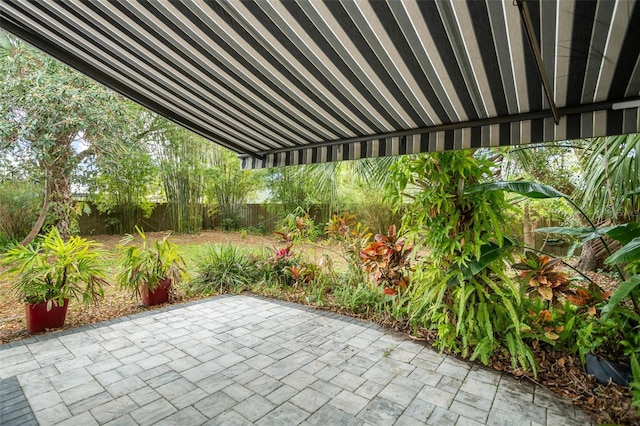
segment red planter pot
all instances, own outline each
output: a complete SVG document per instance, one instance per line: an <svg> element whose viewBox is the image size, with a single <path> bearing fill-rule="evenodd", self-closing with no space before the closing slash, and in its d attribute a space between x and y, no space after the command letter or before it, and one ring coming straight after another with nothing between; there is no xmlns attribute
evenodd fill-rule
<svg viewBox="0 0 640 426"><path fill-rule="evenodd" d="M28 332L31 334L46 331L46 329L63 328L66 317L68 305L68 299L65 299L63 305L59 306L55 303L52 303L51 309L47 311L47 302L41 302L34 304L26 305L26 319Z"/></svg>
<svg viewBox="0 0 640 426"><path fill-rule="evenodd" d="M169 278L163 280L159 281L158 285L154 291L152 291L145 285L142 286L141 291L142 300L144 305L149 306L160 304L168 302L168 291L173 281Z"/></svg>

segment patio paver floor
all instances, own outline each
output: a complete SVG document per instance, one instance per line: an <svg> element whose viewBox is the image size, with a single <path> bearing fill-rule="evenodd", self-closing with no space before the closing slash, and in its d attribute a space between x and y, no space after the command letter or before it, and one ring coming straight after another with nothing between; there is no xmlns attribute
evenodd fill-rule
<svg viewBox="0 0 640 426"><path fill-rule="evenodd" d="M78 328L52 333L0 346L0 425L38 424L43 425L153 425L394 425L589 425L589 417L569 402L543 388L437 352L402 335L391 333L374 324L290 303L247 296L222 296Z"/></svg>

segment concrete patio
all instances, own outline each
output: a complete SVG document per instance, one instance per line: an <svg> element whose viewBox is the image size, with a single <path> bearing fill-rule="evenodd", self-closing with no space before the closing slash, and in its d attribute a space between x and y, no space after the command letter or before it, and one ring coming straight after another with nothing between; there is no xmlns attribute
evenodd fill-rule
<svg viewBox="0 0 640 426"><path fill-rule="evenodd" d="M439 353L404 336L392 334L375 325L294 304L245 296L223 296L37 337L0 346L0 425L83 425L103 424L114 425L376 425L589 425L588 415L546 390L486 368Z"/></svg>

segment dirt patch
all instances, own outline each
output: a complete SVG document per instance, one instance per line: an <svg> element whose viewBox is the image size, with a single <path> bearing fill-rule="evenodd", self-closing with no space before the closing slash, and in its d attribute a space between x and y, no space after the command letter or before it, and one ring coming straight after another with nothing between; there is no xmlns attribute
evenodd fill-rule
<svg viewBox="0 0 640 426"><path fill-rule="evenodd" d="M228 243L236 245L251 247L260 247L264 246L268 247L274 244L274 238L270 236L265 236L249 234L241 232L226 232L211 230L205 230L195 234L171 234L171 240L179 245L194 245L211 243L218 244L224 244ZM97 235L86 238L102 243L106 249L114 249L119 242L124 237L116 235ZM165 232L147 232L146 235L150 241L158 240L171 233Z"/></svg>

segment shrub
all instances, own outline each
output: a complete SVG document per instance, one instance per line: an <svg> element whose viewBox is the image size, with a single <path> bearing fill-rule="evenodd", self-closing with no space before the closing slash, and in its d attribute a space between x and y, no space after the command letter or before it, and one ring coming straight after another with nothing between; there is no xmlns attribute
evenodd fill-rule
<svg viewBox="0 0 640 426"><path fill-rule="evenodd" d="M275 247L264 252L258 263L264 283L268 285L285 286L292 286L296 284L297 272L292 273L292 268L296 271L301 267L302 263L299 255L292 250L293 244L292 243L282 248Z"/></svg>
<svg viewBox="0 0 640 426"><path fill-rule="evenodd" d="M337 303L342 306L357 314L369 315L375 313L379 314L384 311L386 306L393 303L392 298L383 294L377 287L372 287L369 283L361 282L354 285L343 285L338 287L333 290L333 295Z"/></svg>
<svg viewBox="0 0 640 426"><path fill-rule="evenodd" d="M273 233L285 242L304 241L315 241L321 236L321 232L318 228L314 221L305 210L299 207L286 216L282 222L280 230Z"/></svg>
<svg viewBox="0 0 640 426"><path fill-rule="evenodd" d="M35 185L25 181L15 182L8 181L0 183L0 237L3 236L5 241L9 240L18 241L25 237L30 231L38 216L42 206L42 190Z"/></svg>
<svg viewBox="0 0 640 426"><path fill-rule="evenodd" d="M220 246L209 245L205 253L196 259L196 265L197 277L188 284L188 291L193 294L199 293L207 295L225 292L241 292L256 280L258 272L254 258L246 251L238 247L229 244Z"/></svg>
<svg viewBox="0 0 640 426"><path fill-rule="evenodd" d="M569 292L569 280L568 275L564 272L555 270L562 261L558 258L552 258L546 255L538 255L531 251L527 251L525 257L521 258L520 262L511 265L512 268L520 271L520 277L524 286L527 287L527 292L536 291L538 296L547 301L551 304L556 300Z"/></svg>
<svg viewBox="0 0 640 426"><path fill-rule="evenodd" d="M339 243L342 251L341 256L344 258L354 274L362 274L363 261L361 254L365 247L369 244L372 234L368 227L356 220L356 216L348 211L341 216L334 214L330 222L327 224L326 231L327 236L332 240Z"/></svg>
<svg viewBox="0 0 640 426"><path fill-rule="evenodd" d="M413 248L412 244L407 242L405 238L399 238L397 234L395 225L391 225L386 236L379 234L376 235L374 241L368 244L361 253L361 256L366 272L373 273L376 284L383 286L385 294L394 295L406 289L409 282L409 278L410 266L409 257L412 252Z"/></svg>

